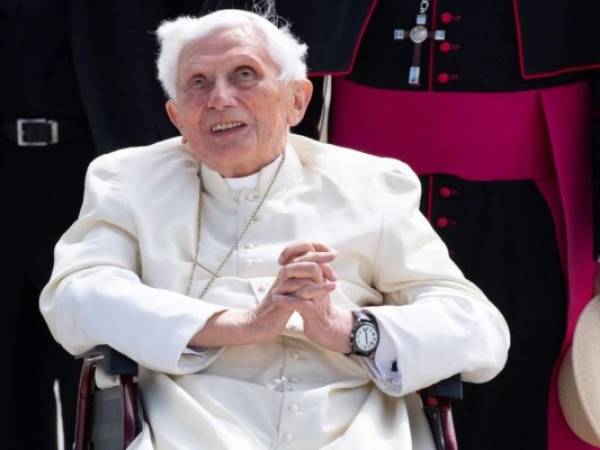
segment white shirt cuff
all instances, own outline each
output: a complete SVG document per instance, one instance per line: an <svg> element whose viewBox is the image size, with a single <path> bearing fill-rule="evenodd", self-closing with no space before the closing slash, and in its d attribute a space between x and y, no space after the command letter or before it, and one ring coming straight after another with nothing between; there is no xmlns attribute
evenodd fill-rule
<svg viewBox="0 0 600 450"><path fill-rule="evenodd" d="M401 385L401 375L397 366L397 358L392 341L387 331L378 322L380 338L379 344L374 356L365 360L371 369L374 376L379 380L384 381L398 387Z"/></svg>

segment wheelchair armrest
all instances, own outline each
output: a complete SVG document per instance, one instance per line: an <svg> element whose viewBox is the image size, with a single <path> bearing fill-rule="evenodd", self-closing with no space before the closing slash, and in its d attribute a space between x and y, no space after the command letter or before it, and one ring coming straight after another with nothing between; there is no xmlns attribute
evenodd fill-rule
<svg viewBox="0 0 600 450"><path fill-rule="evenodd" d="M93 365L102 367L105 373L109 375L125 375L138 376L138 367L136 362L119 352L106 345L100 345L74 358L81 359Z"/></svg>
<svg viewBox="0 0 600 450"><path fill-rule="evenodd" d="M462 381L459 373L458 374L420 391L420 395L423 402L423 408L431 429L435 445L437 450L457 450L458 446L453 421L451 409L451 401L462 400L463 396Z"/></svg>
<svg viewBox="0 0 600 450"><path fill-rule="evenodd" d="M463 396L463 387L460 374L458 374L441 381L421 391L421 395L428 397L444 398L453 401L462 400Z"/></svg>
<svg viewBox="0 0 600 450"><path fill-rule="evenodd" d="M142 428L142 411L135 383L133 377L138 375L138 365L134 361L106 345L96 347L85 353L75 357L83 360L80 377L75 432L74 450L105 449L125 449L135 438ZM119 386L103 391L98 391L94 382L94 375L97 367L101 367L106 374L118 376L120 382ZM106 424L111 425L117 415L121 422L118 434L107 428ZM114 405L118 406L115 411Z"/></svg>

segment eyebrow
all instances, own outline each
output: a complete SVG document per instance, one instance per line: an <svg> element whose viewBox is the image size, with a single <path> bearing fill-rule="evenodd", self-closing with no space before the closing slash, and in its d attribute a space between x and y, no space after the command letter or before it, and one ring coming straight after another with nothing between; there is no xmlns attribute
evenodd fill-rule
<svg viewBox="0 0 600 450"><path fill-rule="evenodd" d="M255 67L261 65L261 61L257 58L246 53L239 53L233 55L225 61L225 64L238 68L237 67L246 65L250 65ZM192 58L183 68L183 73L190 71L202 73L204 72L194 69L194 62ZM222 66L221 62L218 66ZM269 62L264 62L267 64Z"/></svg>

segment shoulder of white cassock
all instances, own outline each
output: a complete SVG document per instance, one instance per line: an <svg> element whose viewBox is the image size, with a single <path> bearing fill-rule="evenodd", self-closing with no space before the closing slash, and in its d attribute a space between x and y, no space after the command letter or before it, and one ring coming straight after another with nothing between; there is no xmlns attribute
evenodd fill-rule
<svg viewBox="0 0 600 450"><path fill-rule="evenodd" d="M415 174L407 164L395 159L376 156L357 150L321 142L302 136L289 133L287 151L292 151L296 153L306 171L320 174L349 187L352 185L366 189L383 188L383 190L396 193L417 188L420 192L420 185ZM185 150L180 137L174 137L146 146L126 148L100 156L92 164L96 166L112 167L123 176L124 172L135 178L139 176L146 177L156 171L173 174L182 170L193 172L198 169L199 163L192 154Z"/></svg>
<svg viewBox="0 0 600 450"><path fill-rule="evenodd" d="M396 193L403 191L416 189L420 194L420 184L415 172L405 163L396 159L372 155L358 150L321 142L300 135L290 134L288 144L295 150L306 169L319 171L343 183L361 185L365 188L379 186L386 190Z"/></svg>

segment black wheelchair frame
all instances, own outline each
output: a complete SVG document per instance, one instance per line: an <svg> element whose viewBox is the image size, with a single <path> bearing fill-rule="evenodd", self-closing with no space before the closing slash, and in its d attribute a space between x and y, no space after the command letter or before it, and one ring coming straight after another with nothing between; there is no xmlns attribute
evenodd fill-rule
<svg viewBox="0 0 600 450"><path fill-rule="evenodd" d="M99 346L82 355L78 356L83 362L80 378L75 433L74 450L125 450L142 430L143 420L143 412L140 398L134 378L138 373L138 366L133 360L107 346ZM452 418L451 403L462 399L462 383L459 375L455 375L419 392L425 413L430 426L437 450L458 450L457 441ZM96 387L94 382L95 372L100 366L107 375L117 376L120 382L118 386L100 390Z"/></svg>

